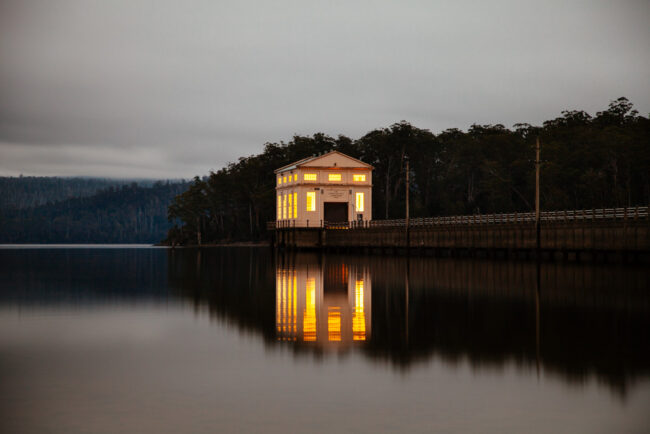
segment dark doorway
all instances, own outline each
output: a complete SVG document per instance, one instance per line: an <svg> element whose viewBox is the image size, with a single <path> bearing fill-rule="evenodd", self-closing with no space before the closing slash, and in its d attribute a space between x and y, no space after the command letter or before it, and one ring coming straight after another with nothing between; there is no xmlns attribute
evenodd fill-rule
<svg viewBox="0 0 650 434"><path fill-rule="evenodd" d="M324 202L324 220L327 222L348 222L348 204L344 202Z"/></svg>

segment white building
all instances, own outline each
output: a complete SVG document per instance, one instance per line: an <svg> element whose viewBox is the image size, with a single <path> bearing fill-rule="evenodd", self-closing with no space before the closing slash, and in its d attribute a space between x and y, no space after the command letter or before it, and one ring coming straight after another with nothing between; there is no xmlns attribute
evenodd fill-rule
<svg viewBox="0 0 650 434"><path fill-rule="evenodd" d="M337 151L332 151L319 156L312 156L275 170L276 176L276 221L280 224L299 227L318 226L325 222L367 221L372 219L372 166Z"/></svg>

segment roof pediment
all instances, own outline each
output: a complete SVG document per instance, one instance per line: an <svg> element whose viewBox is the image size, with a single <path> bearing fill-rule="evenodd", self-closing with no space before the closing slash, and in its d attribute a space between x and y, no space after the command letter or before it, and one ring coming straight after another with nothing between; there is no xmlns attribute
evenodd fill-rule
<svg viewBox="0 0 650 434"><path fill-rule="evenodd" d="M373 166L362 161L349 156L337 151L331 151L323 155L306 158L275 170L276 173L284 171L291 170L303 167L324 168L347 168L368 169L372 170Z"/></svg>

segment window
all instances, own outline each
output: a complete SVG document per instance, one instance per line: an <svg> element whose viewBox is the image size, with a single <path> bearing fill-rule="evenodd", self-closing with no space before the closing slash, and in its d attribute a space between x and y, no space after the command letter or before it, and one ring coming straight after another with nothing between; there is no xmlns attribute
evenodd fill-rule
<svg viewBox="0 0 650 434"><path fill-rule="evenodd" d="M298 202L297 194L295 191L293 194L293 217L294 219L297 218L297 200Z"/></svg>
<svg viewBox="0 0 650 434"><path fill-rule="evenodd" d="M315 211L316 209L316 203L315 205L316 199L316 193L314 192L307 192L306 195L306 210L309 211Z"/></svg>
<svg viewBox="0 0 650 434"><path fill-rule="evenodd" d="M277 206L277 220L281 220L282 218L282 212L281 214L282 206L282 196L280 195L278 195Z"/></svg>
<svg viewBox="0 0 650 434"><path fill-rule="evenodd" d="M359 212L363 212L364 210L364 193L360 192L362 193L356 193L356 211Z"/></svg>
<svg viewBox="0 0 650 434"><path fill-rule="evenodd" d="M288 198L288 218L293 218L293 212L292 199L293 197L291 193L289 193Z"/></svg>
<svg viewBox="0 0 650 434"><path fill-rule="evenodd" d="M339 173L332 173L328 174L328 181L341 181L341 174Z"/></svg>
<svg viewBox="0 0 650 434"><path fill-rule="evenodd" d="M304 180L307 181L316 181L317 179L317 174L313 173L305 173L304 176Z"/></svg>
<svg viewBox="0 0 650 434"><path fill-rule="evenodd" d="M286 195L283 195L283 199L282 214L282 218L285 219L287 218L287 206L286 208L287 202Z"/></svg>
<svg viewBox="0 0 650 434"><path fill-rule="evenodd" d="M294 182L298 180L298 174L294 174Z"/></svg>
<svg viewBox="0 0 650 434"><path fill-rule="evenodd" d="M285 176L283 176L283 183L287 183L287 177Z"/></svg>
<svg viewBox="0 0 650 434"><path fill-rule="evenodd" d="M353 177L353 181L358 182L365 182L366 180L366 175L364 174L354 174Z"/></svg>
<svg viewBox="0 0 650 434"><path fill-rule="evenodd" d="M282 178L280 177L278 177L278 185L282 184Z"/></svg>

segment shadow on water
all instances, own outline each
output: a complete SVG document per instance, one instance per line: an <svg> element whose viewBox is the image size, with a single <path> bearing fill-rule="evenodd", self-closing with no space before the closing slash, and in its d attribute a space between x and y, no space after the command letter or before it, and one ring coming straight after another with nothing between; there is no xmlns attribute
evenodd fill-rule
<svg viewBox="0 0 650 434"><path fill-rule="evenodd" d="M273 255L264 249L205 249L168 251L168 274L170 285L177 294L191 299L198 310L207 309L212 317L247 332L259 333L268 345L289 347L298 354L310 353L318 357L357 351L376 362L386 362L397 369L404 370L438 357L452 364L467 360L472 367L498 369L512 362L532 372L553 374L577 386L594 376L624 399L629 387L650 373L650 298L648 294L648 272L642 268L618 265L562 263L544 263L447 258L368 257L311 254Z"/></svg>
<svg viewBox="0 0 650 434"><path fill-rule="evenodd" d="M113 303L166 300L169 294L167 272L167 252L163 249L139 248L18 248L0 249L0 305L18 305L24 307L71 305L102 305Z"/></svg>

